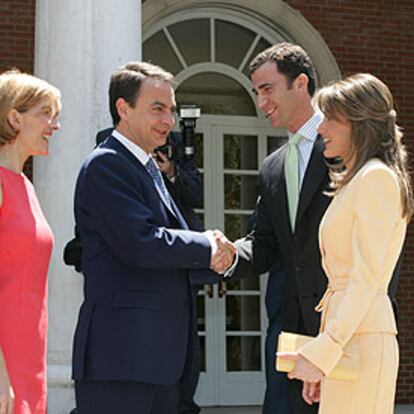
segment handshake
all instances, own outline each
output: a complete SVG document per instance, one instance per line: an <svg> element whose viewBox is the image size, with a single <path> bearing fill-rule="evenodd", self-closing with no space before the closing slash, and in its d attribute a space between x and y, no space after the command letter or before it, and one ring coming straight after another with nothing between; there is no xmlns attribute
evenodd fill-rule
<svg viewBox="0 0 414 414"><path fill-rule="evenodd" d="M211 257L210 268L217 273L222 274L226 272L233 265L236 252L236 248L234 244L228 240L226 236L219 230L209 231L209 232L214 238L215 244L217 247L217 249Z"/></svg>

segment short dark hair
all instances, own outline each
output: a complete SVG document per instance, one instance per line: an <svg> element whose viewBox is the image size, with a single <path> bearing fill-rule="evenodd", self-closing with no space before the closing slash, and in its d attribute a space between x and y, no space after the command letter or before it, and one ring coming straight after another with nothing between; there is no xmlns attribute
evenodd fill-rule
<svg viewBox="0 0 414 414"><path fill-rule="evenodd" d="M278 71L282 74L286 76L289 88L295 79L302 73L308 76L308 92L310 96L313 96L317 86L316 75L316 71L310 58L303 48L297 45L285 42L274 45L260 53L252 60L249 67L250 71L250 76L257 69L264 64L268 62L272 62L276 64Z"/></svg>
<svg viewBox="0 0 414 414"><path fill-rule="evenodd" d="M143 81L147 78L162 80L172 84L174 78L172 74L160 67L146 62L130 62L116 70L111 77L109 89L109 104L113 125L115 126L121 121L116 107L116 103L119 98L123 98L134 109L136 102Z"/></svg>

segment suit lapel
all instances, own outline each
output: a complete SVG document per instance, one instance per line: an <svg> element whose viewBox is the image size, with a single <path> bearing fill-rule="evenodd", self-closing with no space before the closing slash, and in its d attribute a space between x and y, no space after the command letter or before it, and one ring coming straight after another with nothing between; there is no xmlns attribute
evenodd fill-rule
<svg viewBox="0 0 414 414"><path fill-rule="evenodd" d="M283 150L283 154L281 154L280 165L280 172L278 173L280 180L278 187L278 192L277 196L279 200L279 203L283 225L284 232L290 236L292 236L292 230L290 220L286 185L284 165L287 148L286 145Z"/></svg>
<svg viewBox="0 0 414 414"><path fill-rule="evenodd" d="M170 216L174 218L183 229L188 229L188 226L175 203L170 195L172 203L171 209L167 204L164 199L160 194L152 178L149 174L145 166L121 143L114 137L110 136L106 142L101 146L111 148L121 153L127 157L138 169L141 174L145 177L147 177L148 182L162 202Z"/></svg>
<svg viewBox="0 0 414 414"><path fill-rule="evenodd" d="M133 164L137 166L137 168L145 172L145 168L139 160L135 157L133 153L126 148L122 143L112 136L110 136L102 145L101 143L101 148L110 148L116 151L121 153L130 160Z"/></svg>
<svg viewBox="0 0 414 414"><path fill-rule="evenodd" d="M321 183L324 179L327 172L327 168L325 160L323 156L323 149L324 149L322 137L318 135L317 139L314 145L304 178L302 185L302 189L300 193L298 211L296 221L297 225L300 221L303 214L316 192L320 191Z"/></svg>
<svg viewBox="0 0 414 414"><path fill-rule="evenodd" d="M188 230L189 229L188 225L185 220L180 211L174 200L171 195L171 200L173 211L174 209L175 218L176 218L178 222L184 230Z"/></svg>
<svg viewBox="0 0 414 414"><path fill-rule="evenodd" d="M287 194L286 189L284 167L284 163L287 147L286 145L279 149L274 161L271 165L270 178L270 185L272 197L272 203L274 206L277 216L280 217L280 224L283 228L283 232L289 234L291 237L292 233L290 223L288 208Z"/></svg>

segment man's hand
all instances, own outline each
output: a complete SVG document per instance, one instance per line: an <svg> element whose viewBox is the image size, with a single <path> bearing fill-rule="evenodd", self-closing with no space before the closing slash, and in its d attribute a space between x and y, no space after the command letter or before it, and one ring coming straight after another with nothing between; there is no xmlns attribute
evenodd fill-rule
<svg viewBox="0 0 414 414"><path fill-rule="evenodd" d="M218 230L214 230L213 235L214 233L215 240L217 244L217 249L216 253L212 256L211 261L210 268L218 273L223 273L230 268L233 263L236 252L236 248L233 243L229 241L223 233Z"/></svg>
<svg viewBox="0 0 414 414"><path fill-rule="evenodd" d="M162 152L158 151L156 155L154 155L154 159L155 159L162 173L163 173L170 179L174 178L176 174L174 161L168 159Z"/></svg>

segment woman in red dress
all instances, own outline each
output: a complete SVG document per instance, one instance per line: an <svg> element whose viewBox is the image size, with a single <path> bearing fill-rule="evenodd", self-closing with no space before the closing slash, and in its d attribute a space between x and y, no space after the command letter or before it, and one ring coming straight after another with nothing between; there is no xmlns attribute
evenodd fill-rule
<svg viewBox="0 0 414 414"><path fill-rule="evenodd" d="M59 127L57 116L61 107L59 91L48 83L32 76L15 71L9 71L0 75L0 331L0 414L44 414L46 410L46 347L47 325L47 291L46 278L53 241L53 236L41 209L32 184L22 172L25 161L32 155L47 155L49 142L52 135Z"/></svg>

